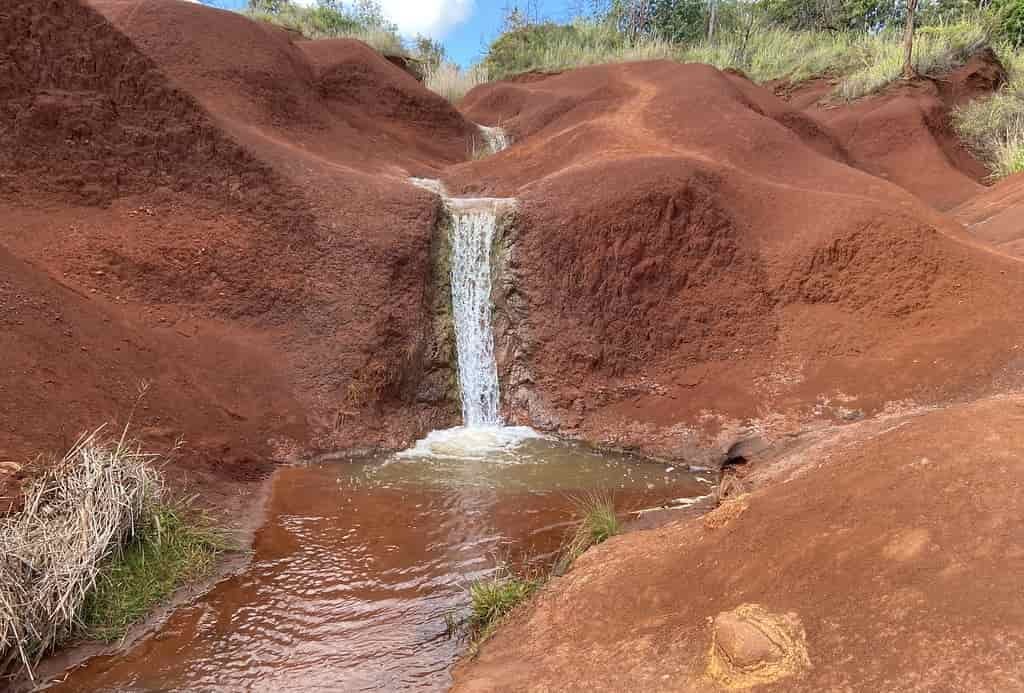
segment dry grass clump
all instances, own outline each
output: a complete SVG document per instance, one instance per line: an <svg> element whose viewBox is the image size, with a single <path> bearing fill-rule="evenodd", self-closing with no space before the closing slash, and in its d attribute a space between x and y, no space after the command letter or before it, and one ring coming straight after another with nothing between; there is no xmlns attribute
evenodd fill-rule
<svg viewBox="0 0 1024 693"><path fill-rule="evenodd" d="M45 652L74 632L81 608L109 556L135 532L149 500L162 494L161 477L150 467L151 456L123 437L115 443L105 444L98 440L99 431L80 439L66 456L27 489L23 510L0 521L0 671L8 671L19 663L29 670Z"/></svg>
<svg viewBox="0 0 1024 693"><path fill-rule="evenodd" d="M489 81L488 69L481 65L474 66L468 69L463 69L456 65L449 63L440 63L435 66L427 66L424 78L424 84L431 90L440 95L453 104L457 103L473 88Z"/></svg>

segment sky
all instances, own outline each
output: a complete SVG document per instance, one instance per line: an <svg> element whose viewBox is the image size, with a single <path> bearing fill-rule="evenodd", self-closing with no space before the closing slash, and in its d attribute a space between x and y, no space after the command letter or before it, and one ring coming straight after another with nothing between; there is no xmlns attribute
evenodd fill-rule
<svg viewBox="0 0 1024 693"><path fill-rule="evenodd" d="M514 0L378 0L386 16L397 25L404 36L423 34L441 41L445 46L449 59L463 66L468 66L478 60L491 40L498 36L506 6L529 5L543 18L561 21L568 19L566 0L528 0L518 3ZM247 5L247 0L202 0L204 3L229 9L240 9ZM314 5L316 0L292 0L299 4Z"/></svg>

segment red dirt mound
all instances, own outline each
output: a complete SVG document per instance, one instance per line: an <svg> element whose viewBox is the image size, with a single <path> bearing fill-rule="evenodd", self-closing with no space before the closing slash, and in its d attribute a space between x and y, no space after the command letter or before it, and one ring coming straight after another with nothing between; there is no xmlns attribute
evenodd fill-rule
<svg viewBox="0 0 1024 693"><path fill-rule="evenodd" d="M450 188L465 193L519 196L520 209L512 263L523 306L505 365L509 411L514 419L602 440L684 456L697 441L726 445L745 430L780 431L817 418L849 418L873 414L901 400L936 401L991 387L1024 336L1024 328L1005 298L1024 288L1024 265L975 246L955 223L899 187L844 164L843 150L828 133L748 81L699 65L646 63L589 68L533 81L482 86L468 96L465 110L475 120L504 123L522 139L494 158L451 168L446 178Z"/></svg>
<svg viewBox="0 0 1024 693"><path fill-rule="evenodd" d="M881 94L840 105L827 99L834 85L826 81L818 81L785 93L796 104L805 104L805 111L826 126L849 155L852 165L888 180L910 191L938 209L948 210L984 190L981 184L987 174L985 166L975 159L957 137L949 121L952 108L981 94L990 93L1006 81L1006 72L990 48L970 58L966 65L938 79L922 79L888 88Z"/></svg>
<svg viewBox="0 0 1024 693"><path fill-rule="evenodd" d="M455 691L729 691L759 683L758 691L998 692L1024 690L1024 612L1019 579L1024 563L1019 520L1024 504L1024 400L1016 395L914 416L859 423L803 447L766 471L780 481L730 501L706 517L615 538L587 552L564 577L554 579L483 646L479 655L456 671ZM801 625L795 639L775 637L759 648L756 634L737 626L724 633L722 615L746 604L760 605L765 612ZM720 687L721 672L708 664L713 629L731 638L718 640L737 654L728 664L738 670ZM803 640L807 655L802 667L794 645Z"/></svg>
<svg viewBox="0 0 1024 693"><path fill-rule="evenodd" d="M135 0L92 0L91 5L101 12L168 76L172 82L198 100L229 132L266 156L274 146L290 145L283 155L290 161L305 155L372 172L407 167L412 175L430 175L440 165L465 160L475 128L439 96L427 90L410 75L361 42L350 40L296 41L292 32L233 13L185 4L175 0L148 0L143 12Z"/></svg>
<svg viewBox="0 0 1024 693"><path fill-rule="evenodd" d="M972 235L991 243L1010 255L1024 258L1024 174L1018 174L1000 182L952 210L952 214L957 218Z"/></svg>
<svg viewBox="0 0 1024 693"><path fill-rule="evenodd" d="M11 0L0 11L0 248L17 271L4 276L5 309L13 310L5 351L25 361L0 373L5 400L0 458L21 461L39 451L59 452L73 433L128 414L139 380L155 382L134 421L138 432L161 431L155 442L183 434L189 443L180 463L221 458L227 474L245 474L242 462L284 458L301 450L339 445L402 444L431 426L451 422L457 414L450 402L419 392L430 328L431 243L439 209L436 200L403 182L407 173L429 173L466 156L472 125L405 73L357 42L331 42L320 47L292 43L286 33L234 14L174 0L102 3L92 6L65 0ZM33 305L75 323L68 337L62 323L27 312ZM226 440L245 445L246 454L223 453Z"/></svg>

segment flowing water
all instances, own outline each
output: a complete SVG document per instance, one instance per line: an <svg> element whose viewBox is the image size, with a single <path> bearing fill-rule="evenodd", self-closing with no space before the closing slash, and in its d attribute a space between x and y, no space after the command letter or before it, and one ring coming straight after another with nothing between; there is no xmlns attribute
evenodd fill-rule
<svg viewBox="0 0 1024 693"><path fill-rule="evenodd" d="M409 450L387 457L285 468L276 475L267 522L256 535L252 565L247 571L224 581L196 603L176 611L161 629L122 654L93 658L54 687L59 691L370 691L445 690L462 643L447 636L445 616L468 608L467 583L492 571L500 561L521 570L547 571L574 525L573 497L598 489L612 494L619 510L642 509L684 499L706 498L710 484L686 471L595 450L540 434L530 428L503 426L491 323L491 254L497 219L511 200L446 200L453 217L451 286L464 425L431 433ZM417 181L432 190L444 190L437 182Z"/></svg>
<svg viewBox="0 0 1024 693"><path fill-rule="evenodd" d="M477 125L480 131L484 140L488 147L490 153L495 154L500 152L507 148L511 145L511 138L502 128Z"/></svg>
<svg viewBox="0 0 1024 693"><path fill-rule="evenodd" d="M451 237L451 290L463 418L465 426L494 426L499 424L499 385L494 353L494 341L491 320L491 253L496 227L497 214L492 205L453 209L453 225Z"/></svg>
<svg viewBox="0 0 1024 693"><path fill-rule="evenodd" d="M691 474L534 435L517 441L482 434L492 451L473 460L457 454L466 441L456 429L407 457L284 468L276 476L267 522L257 534L251 568L224 581L193 605L178 609L159 631L117 656L93 658L54 688L58 691L443 691L450 683L449 671L463 644L446 636L445 614L467 608L467 582L488 573L499 559L540 570L550 565L574 518L570 496L594 488L612 489L620 509L649 507L674 498L705 495L709 487Z"/></svg>

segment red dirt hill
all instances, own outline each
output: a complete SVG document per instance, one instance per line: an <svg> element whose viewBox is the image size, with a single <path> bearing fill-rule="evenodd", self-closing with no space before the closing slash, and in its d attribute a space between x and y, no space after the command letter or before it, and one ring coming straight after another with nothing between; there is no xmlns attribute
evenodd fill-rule
<svg viewBox="0 0 1024 693"><path fill-rule="evenodd" d="M549 583L531 605L516 614L456 675L456 693L517 691L722 691L762 684L753 690L769 692L872 691L891 693L950 691L992 693L1024 690L1024 612L1019 579L1024 563L1019 517L1024 508L1024 398L1017 396L986 400L953 408L859 423L802 442L798 449L762 471L767 486L725 504L704 518L617 537L585 553L568 574ZM715 629L721 647L734 658L724 666L731 677L712 678L709 654ZM774 625L763 613L726 629L723 616L746 604L757 604L778 620ZM792 641L772 626L795 619L800 624ZM794 643L805 646L807 662L801 667Z"/></svg>
<svg viewBox="0 0 1024 693"><path fill-rule="evenodd" d="M950 117L952 109L980 95L991 93L1006 81L1006 72L991 49L985 49L974 56L963 66L937 79L923 78L910 83L894 85L881 94L864 98L849 104L838 104L828 96L835 84L828 80L818 80L783 95L796 106L827 126L850 157L851 165L891 181L908 190L938 209L947 210L985 190L982 183L988 173L984 165L975 159L957 137L952 127Z"/></svg>
<svg viewBox="0 0 1024 693"><path fill-rule="evenodd" d="M1017 174L998 183L954 209L952 213L972 235L985 240L1000 248L1002 251L1020 258L1024 258L1024 174Z"/></svg>
<svg viewBox="0 0 1024 693"><path fill-rule="evenodd" d="M849 165L843 138L826 124L790 106L745 79L704 66L663 62L605 66L479 87L466 98L463 110L477 122L505 124L521 141L495 158L456 166L447 172L448 187L465 193L516 196L521 202L514 253L518 326L508 338L509 409L516 420L675 455L716 440L723 450L741 434L783 431L817 418L842 419L871 415L904 400L930 402L986 391L1019 374L1018 350L1024 328L1009 297L1024 289L1024 264L980 246L952 220L898 186Z"/></svg>
<svg viewBox="0 0 1024 693"><path fill-rule="evenodd" d="M364 45L347 40L310 45L238 15L175 0L140 3L13 0L0 9L0 245L4 267L1 301L3 353L12 355L0 373L0 398L4 399L0 458L20 463L40 452L59 452L79 432L108 420L125 421L140 381L153 383L134 420L135 429L156 444L187 438L181 464L195 468L203 459L236 475L311 448L371 444L401 445L412 436L458 416L450 402L413 403L424 369L422 344L429 330L430 249L438 202L403 181L411 173L426 175L467 156L472 126L441 99Z"/></svg>

